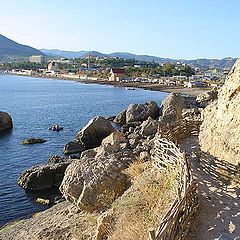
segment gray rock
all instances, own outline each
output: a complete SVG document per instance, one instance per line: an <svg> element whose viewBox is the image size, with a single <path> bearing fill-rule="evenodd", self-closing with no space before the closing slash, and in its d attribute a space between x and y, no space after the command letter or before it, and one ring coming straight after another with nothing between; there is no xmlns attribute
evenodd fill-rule
<svg viewBox="0 0 240 240"><path fill-rule="evenodd" d="M159 126L159 122L157 120L153 120L150 116L148 119L141 124L141 128L140 133L145 136L148 136L156 134L157 131Z"/></svg>
<svg viewBox="0 0 240 240"><path fill-rule="evenodd" d="M160 113L159 122L163 125L170 124L174 124L174 123L182 118L182 110L188 108L188 106L186 102L184 101L183 97L179 94L174 93L170 93L164 100L160 109Z"/></svg>
<svg viewBox="0 0 240 240"><path fill-rule="evenodd" d="M126 114L126 121L127 123L131 122L135 122L139 121L141 122L145 120L149 117L151 117L154 119L156 119L159 115L159 108L156 102L152 101L141 104L130 104L127 109Z"/></svg>
<svg viewBox="0 0 240 240"><path fill-rule="evenodd" d="M0 132L2 131L6 131L12 129L13 125L11 116L8 113L4 112L0 112Z"/></svg>
<svg viewBox="0 0 240 240"><path fill-rule="evenodd" d="M64 154L71 154L80 153L84 151L85 149L86 151L86 149L83 143L75 141L71 141L69 142L64 146L63 150Z"/></svg>
<svg viewBox="0 0 240 240"><path fill-rule="evenodd" d="M126 110L125 110L121 112L114 118L113 122L114 120L114 123L121 125L122 125L126 123Z"/></svg>
<svg viewBox="0 0 240 240"><path fill-rule="evenodd" d="M92 148L100 146L103 139L109 135L113 132L116 131L115 129L107 119L103 118L104 117L97 116L90 120L86 126L82 128L78 134L77 135L77 141L83 143L86 147L87 148Z"/></svg>
<svg viewBox="0 0 240 240"><path fill-rule="evenodd" d="M54 187L59 187L62 181L64 174L65 171L67 167L72 161L73 160L69 160L69 161L63 163L53 164L48 164L40 166L35 166L21 173L18 179L18 183L22 188L30 190L41 190L48 189Z"/></svg>

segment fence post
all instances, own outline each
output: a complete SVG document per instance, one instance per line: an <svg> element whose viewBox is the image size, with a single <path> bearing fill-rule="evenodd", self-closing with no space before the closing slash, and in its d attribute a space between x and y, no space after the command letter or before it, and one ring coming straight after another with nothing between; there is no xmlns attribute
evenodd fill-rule
<svg viewBox="0 0 240 240"><path fill-rule="evenodd" d="M149 235L149 240L155 240L155 229L151 228L153 229L149 229L148 231Z"/></svg>

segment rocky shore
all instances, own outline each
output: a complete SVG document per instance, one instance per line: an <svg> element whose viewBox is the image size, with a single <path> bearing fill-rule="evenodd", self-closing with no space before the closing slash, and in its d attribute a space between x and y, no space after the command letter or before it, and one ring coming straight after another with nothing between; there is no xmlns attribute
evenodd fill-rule
<svg viewBox="0 0 240 240"><path fill-rule="evenodd" d="M186 115L190 117L201 112L201 108L215 100L215 94L210 93L195 98L172 93L159 105L154 101L138 104L131 104L117 115L107 119L98 115L90 120L86 126L79 130L75 137L63 146L63 153L70 157L51 156L45 165L35 166L22 172L18 179L18 184L24 189L38 191L54 188L58 188L66 201L57 204L46 211L36 214L32 218L9 224L0 229L0 239L106 239L104 227L108 219L112 219L112 230L110 239L117 239L122 220L128 222L134 228L129 230L127 225L122 226L126 239L138 229L139 233L138 239L146 239L147 228L152 227L156 228L161 215L174 198L176 193L171 187L177 184L166 175L160 172L153 166L151 157L154 153L154 139L157 132L165 126L173 126ZM165 208L158 206L159 199L153 197L164 192L164 198L161 194ZM138 220L129 216L139 215L139 206L142 210ZM146 217L150 210L154 212L148 220ZM115 129L111 123L119 125L119 130ZM50 201L40 199L44 204Z"/></svg>

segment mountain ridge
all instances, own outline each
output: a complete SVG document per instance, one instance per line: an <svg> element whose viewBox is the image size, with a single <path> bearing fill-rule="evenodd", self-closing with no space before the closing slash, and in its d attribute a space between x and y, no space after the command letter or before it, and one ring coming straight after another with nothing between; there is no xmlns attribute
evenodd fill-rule
<svg viewBox="0 0 240 240"><path fill-rule="evenodd" d="M140 61L147 61L151 62L154 61L158 63L172 62L176 62L180 61L189 65L193 67L206 68L231 68L232 66L235 62L237 58L228 57L221 59L212 59L202 58L189 60L183 59L178 59L164 58L156 56L146 55L139 55L127 52L116 52L105 54L107 53L103 53L96 51L87 51L83 50L79 51L72 51L53 49L39 49L43 52L48 55L57 57L76 58L83 58L88 56L89 54L98 57L115 57L129 59L134 59Z"/></svg>

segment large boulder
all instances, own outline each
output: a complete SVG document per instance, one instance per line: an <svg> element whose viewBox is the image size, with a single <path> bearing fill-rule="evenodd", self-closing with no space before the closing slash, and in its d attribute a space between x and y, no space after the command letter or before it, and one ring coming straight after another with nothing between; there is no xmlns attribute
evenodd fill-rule
<svg viewBox="0 0 240 240"><path fill-rule="evenodd" d="M171 93L163 100L162 105L160 111L161 115L159 119L160 123L163 125L170 124L174 124L174 123L182 118L182 110L186 108L188 108L188 106L183 97L179 94L173 93Z"/></svg>
<svg viewBox="0 0 240 240"><path fill-rule="evenodd" d="M63 150L64 154L71 154L80 153L84 151L86 149L83 143L75 141L71 141L69 142L64 146Z"/></svg>
<svg viewBox="0 0 240 240"><path fill-rule="evenodd" d="M4 112L0 112L0 132L3 131L9 130L12 129L13 125L11 116L8 113Z"/></svg>
<svg viewBox="0 0 240 240"><path fill-rule="evenodd" d="M145 121L148 117L152 117L154 119L158 118L159 114L159 108L156 102L152 101L141 104L130 104L127 109L126 114L126 123L135 122L139 122Z"/></svg>
<svg viewBox="0 0 240 240"><path fill-rule="evenodd" d="M82 210L90 211L98 210L107 207L119 196L125 191L128 185L128 177L121 172L123 171L133 159L132 153L123 146L126 140L123 134L118 132L113 132L112 134L103 140L100 147L94 149L93 148L89 154L89 150L82 153L80 160L76 161L69 165L65 173L65 175L61 185L60 190L65 198Z"/></svg>
<svg viewBox="0 0 240 240"><path fill-rule="evenodd" d="M62 181L64 174L65 171L67 167L72 161L73 160L70 160L62 163L52 164L48 164L40 166L35 166L21 173L18 179L18 184L23 188L29 190L42 190L51 188L55 187L59 187Z"/></svg>
<svg viewBox="0 0 240 240"><path fill-rule="evenodd" d="M115 129L108 120L100 116L97 116L95 117L89 121L87 125L81 129L76 138L77 140L78 141L82 143L87 147L85 148L93 148L101 145L102 140L113 132L115 131Z"/></svg>
<svg viewBox="0 0 240 240"><path fill-rule="evenodd" d="M220 159L226 160L235 164L240 161L240 115L238 111L240 104L240 59L238 59L235 64L232 68L223 87L219 90L218 99L206 107L203 112L203 121L200 130L199 138L202 149Z"/></svg>
<svg viewBox="0 0 240 240"><path fill-rule="evenodd" d="M112 156L108 156L110 157L105 157L100 160L99 158L94 158L82 157L79 161L75 161L69 165L65 173L64 178L60 187L60 190L65 198L70 202L71 202L81 210L85 210L89 212L107 207L119 196L127 189L128 183L128 179L126 175L122 173L122 170L125 169L130 161L129 159L125 161L116 158Z"/></svg>

